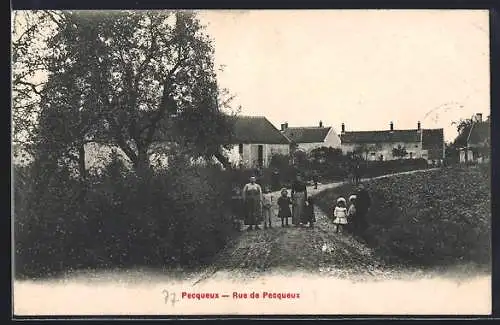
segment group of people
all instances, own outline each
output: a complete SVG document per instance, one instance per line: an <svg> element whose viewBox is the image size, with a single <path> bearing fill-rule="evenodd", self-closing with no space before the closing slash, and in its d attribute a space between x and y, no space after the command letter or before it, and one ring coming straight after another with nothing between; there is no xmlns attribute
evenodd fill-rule
<svg viewBox="0 0 500 325"><path fill-rule="evenodd" d="M281 189L281 194L277 200L272 196L269 186L265 186L264 189L256 182L256 177L252 176L249 182L241 189L235 188L233 196L233 206L234 224L237 229L240 229L240 220L243 220L245 225L248 226L247 230L260 229L260 225L263 223L264 228L273 228L272 215L273 207L277 206L278 210L277 216L281 219L281 227L289 227L289 219L291 219L291 224L295 226L306 226L313 227L316 220L314 210L314 202L312 197L308 196L307 187L300 174L296 178L291 187L291 196L286 188ZM359 184L357 192L349 197L349 206L343 197L338 198L332 212L331 218L335 226L337 232L341 232L345 227L350 227L354 233L362 233L366 227L366 214L371 203L368 193L362 184Z"/></svg>
<svg viewBox="0 0 500 325"><path fill-rule="evenodd" d="M243 220L248 230L259 229L262 222L264 223L264 228L272 228L272 216L273 206L278 206L278 216L281 220L281 226L286 227L290 226L289 219L291 219L291 224L296 226L305 225L313 226L315 221L313 199L307 196L307 188L305 183L299 174L292 185L291 193L290 197L287 188L281 188L281 194L277 200L274 199L268 186L263 189L256 181L256 177L252 176L249 183L244 186L242 190L235 188L233 195L233 204L234 226L240 228L239 220Z"/></svg>
<svg viewBox="0 0 500 325"><path fill-rule="evenodd" d="M344 197L338 197L336 203L332 210L331 218L335 226L336 232L343 232L344 227L348 227L354 234L362 235L367 226L366 215L371 204L371 200L367 190L366 189L363 184L359 184L357 193L350 195L348 205Z"/></svg>

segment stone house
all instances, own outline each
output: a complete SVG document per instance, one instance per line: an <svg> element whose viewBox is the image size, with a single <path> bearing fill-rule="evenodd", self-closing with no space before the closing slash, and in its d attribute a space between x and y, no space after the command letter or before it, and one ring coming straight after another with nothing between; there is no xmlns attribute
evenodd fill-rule
<svg viewBox="0 0 500 325"><path fill-rule="evenodd" d="M290 141L294 150L299 150L308 153L317 148L323 147L340 148L341 144L340 138L332 126L323 126L323 124L320 120L318 126L308 127L289 127L287 122L281 125L281 131Z"/></svg>
<svg viewBox="0 0 500 325"><path fill-rule="evenodd" d="M459 159L461 163L470 162L475 162L477 163L489 161L491 148L490 129L491 126L489 117L486 121L482 121L482 114L478 112L472 122L471 126L468 131L464 132L458 136L455 143L459 146Z"/></svg>
<svg viewBox="0 0 500 325"><path fill-rule="evenodd" d="M290 155L290 142L266 117L260 116L237 116L234 126L233 147L227 152L230 162L236 165L248 168L268 167L273 155L278 154L288 156Z"/></svg>
<svg viewBox="0 0 500 325"><path fill-rule="evenodd" d="M421 158L429 161L436 160L442 161L444 158L444 142L443 129L422 129L420 121L417 124L417 128L400 130L394 129L394 124L391 122L388 130L366 131L346 131L344 122L342 125L340 138L342 152L345 154L353 152L357 152L363 155L365 159L374 161L379 160L410 159L417 159ZM393 149L399 147L406 149L407 155L403 157L394 156Z"/></svg>

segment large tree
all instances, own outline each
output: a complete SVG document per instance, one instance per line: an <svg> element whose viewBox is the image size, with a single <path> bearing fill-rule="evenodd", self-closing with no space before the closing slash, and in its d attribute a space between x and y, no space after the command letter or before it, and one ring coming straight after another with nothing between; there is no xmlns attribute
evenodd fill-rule
<svg viewBox="0 0 500 325"><path fill-rule="evenodd" d="M37 130L40 107L41 93L45 85L48 70L46 58L51 54L46 42L54 33L56 24L53 19L56 13L51 11L14 11L12 15L11 44L11 60L12 77L11 81L12 91L12 117L13 127L12 138L13 148L19 150L13 154L31 153L34 136Z"/></svg>
<svg viewBox="0 0 500 325"><path fill-rule="evenodd" d="M53 51L49 64L49 80L42 95L46 99L42 108L42 125L50 126L49 130L58 130L61 153L73 152L81 163L85 143L93 141L105 142L120 147L139 172L149 167L149 157L157 142L168 142L188 150L192 155L206 157L218 156L222 160L221 145L230 142L231 130L231 118L224 110L229 105L218 85L213 61L214 49L200 22L192 12L144 11L116 11L103 13L66 11L52 17L59 27L56 35L49 40L48 45ZM46 134L42 139L51 139Z"/></svg>

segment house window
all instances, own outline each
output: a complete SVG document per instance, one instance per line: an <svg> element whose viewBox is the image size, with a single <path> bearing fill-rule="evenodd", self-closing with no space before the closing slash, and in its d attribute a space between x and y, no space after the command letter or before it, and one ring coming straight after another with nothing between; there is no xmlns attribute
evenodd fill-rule
<svg viewBox="0 0 500 325"><path fill-rule="evenodd" d="M418 144L414 146L416 147L414 148L418 148Z"/></svg>
<svg viewBox="0 0 500 325"><path fill-rule="evenodd" d="M241 156L243 153L243 144L239 144L239 146L238 151Z"/></svg>

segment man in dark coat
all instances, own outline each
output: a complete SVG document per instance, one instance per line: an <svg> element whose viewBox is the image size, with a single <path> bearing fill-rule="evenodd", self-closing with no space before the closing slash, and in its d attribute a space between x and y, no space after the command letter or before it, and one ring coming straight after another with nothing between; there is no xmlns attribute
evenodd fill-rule
<svg viewBox="0 0 500 325"><path fill-rule="evenodd" d="M359 161L355 161L353 168L354 185L355 184L357 185L359 183L360 177L361 168L360 163Z"/></svg>
<svg viewBox="0 0 500 325"><path fill-rule="evenodd" d="M315 189L319 188L316 186L318 186L319 176L317 171L314 171L313 174L312 178L314 185L314 189Z"/></svg>
<svg viewBox="0 0 500 325"><path fill-rule="evenodd" d="M367 213L371 205L371 199L368 192L363 184L359 184L357 193L356 194L356 215L354 228L356 235L363 236L365 231L368 226L367 219Z"/></svg>
<svg viewBox="0 0 500 325"><path fill-rule="evenodd" d="M274 169L272 175L272 188L275 190L277 190L281 188L280 179L280 175L278 170L276 169Z"/></svg>

